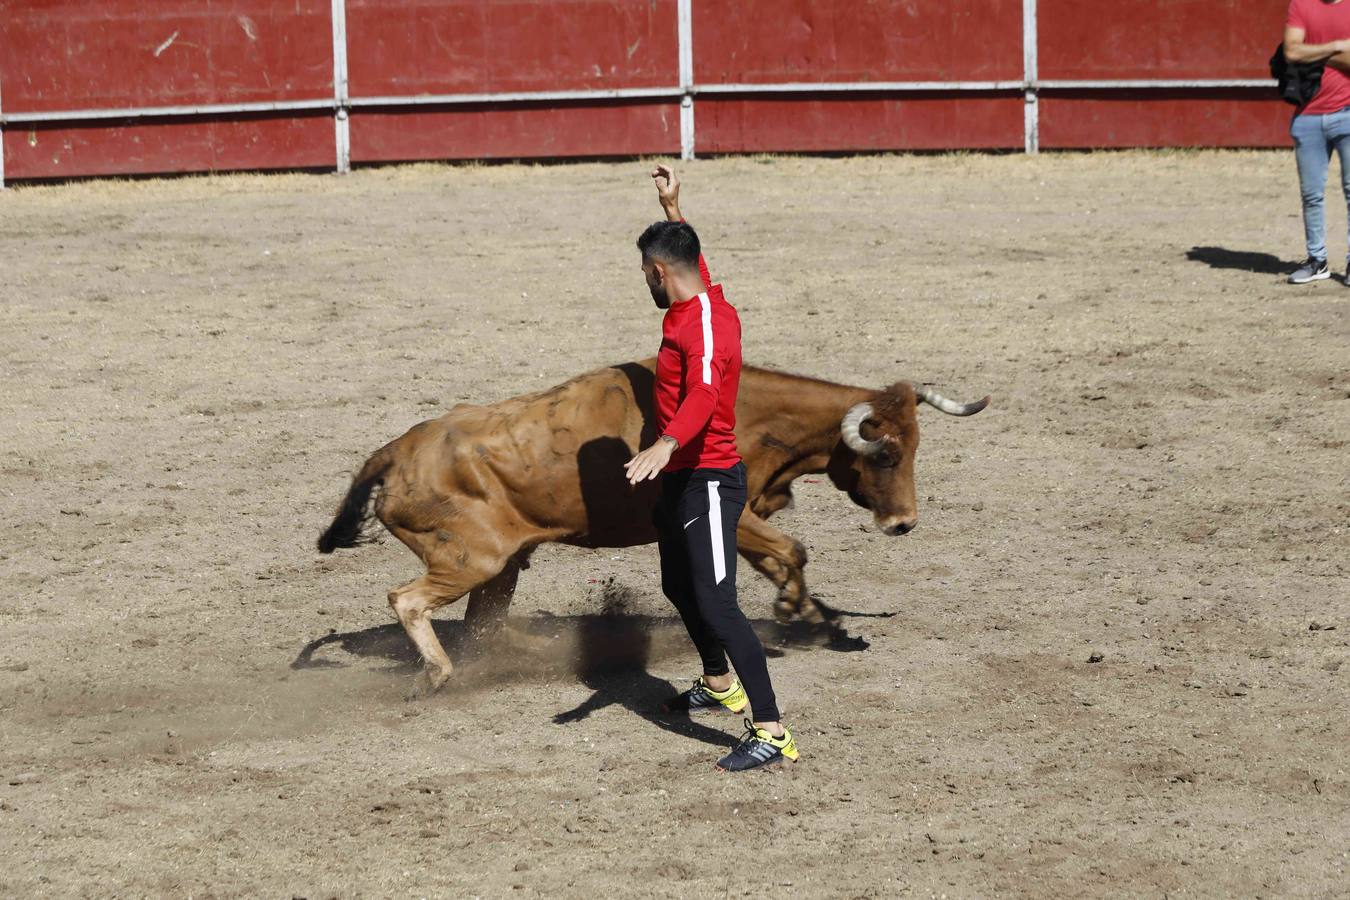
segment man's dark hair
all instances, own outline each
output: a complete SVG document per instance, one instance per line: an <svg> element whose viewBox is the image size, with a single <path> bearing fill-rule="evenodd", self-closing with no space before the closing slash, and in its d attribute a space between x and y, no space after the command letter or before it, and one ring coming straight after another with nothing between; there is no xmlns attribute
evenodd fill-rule
<svg viewBox="0 0 1350 900"><path fill-rule="evenodd" d="M699 239L693 227L684 222L658 221L649 226L637 240L637 245L645 260L652 260L667 263L677 263L692 267L696 267L701 250Z"/></svg>

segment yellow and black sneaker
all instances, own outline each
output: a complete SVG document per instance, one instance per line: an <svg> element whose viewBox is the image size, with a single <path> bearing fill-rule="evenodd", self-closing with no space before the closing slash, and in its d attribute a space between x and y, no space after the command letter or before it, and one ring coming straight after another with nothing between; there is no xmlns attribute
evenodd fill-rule
<svg viewBox="0 0 1350 900"><path fill-rule="evenodd" d="M741 712L747 705L749 699L737 678L726 691L719 692L711 689L701 676L693 682L691 688L662 703L661 710L666 713L682 713L691 714L725 708L733 712Z"/></svg>
<svg viewBox="0 0 1350 900"><path fill-rule="evenodd" d="M791 731L785 727L782 737L775 737L765 730L756 727L750 720L745 719L746 732L733 750L719 761L716 767L718 771L742 771L780 763L785 759L795 762L800 757Z"/></svg>

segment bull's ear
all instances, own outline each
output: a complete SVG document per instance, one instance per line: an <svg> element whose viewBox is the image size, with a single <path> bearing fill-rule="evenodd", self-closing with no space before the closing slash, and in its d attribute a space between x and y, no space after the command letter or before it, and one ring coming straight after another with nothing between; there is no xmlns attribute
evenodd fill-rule
<svg viewBox="0 0 1350 900"><path fill-rule="evenodd" d="M840 441L833 450L826 469L827 476L835 487L850 494L856 490L859 480L859 474L857 466L858 457Z"/></svg>

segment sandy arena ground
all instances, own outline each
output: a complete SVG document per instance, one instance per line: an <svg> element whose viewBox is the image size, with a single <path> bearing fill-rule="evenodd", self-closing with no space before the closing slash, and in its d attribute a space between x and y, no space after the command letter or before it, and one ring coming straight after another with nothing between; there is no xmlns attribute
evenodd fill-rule
<svg viewBox="0 0 1350 900"><path fill-rule="evenodd" d="M0 896L777 896L1346 896L1350 891L1350 475L1350 290L1336 280L1294 289L1279 274L1302 253L1294 163L1287 152L706 160L684 166L685 207L745 324L745 360L875 388L911 376L969 400L991 391L993 407L970 420L925 411L918 469L921 523L909 537L887 538L825 480L798 483L798 504L772 521L809 546L808 582L846 615L850 640L823 645L771 625L772 587L741 564L742 604L761 627L803 762L778 774L714 775L711 763L741 730L738 716L668 726L643 714L697 665L658 587L654 550L542 549L523 579L511 614L559 648L553 653L502 645L477 655L459 637L460 603L440 623L462 670L453 688L426 702L405 703L414 658L384 594L422 569L396 540L320 558L312 544L367 453L459 401L491 402L654 351L659 320L642 284L632 239L659 212L643 164L391 168L338 176L250 176L24 187L0 195L0 507ZM1333 213L1329 245L1342 246L1345 216Z"/></svg>

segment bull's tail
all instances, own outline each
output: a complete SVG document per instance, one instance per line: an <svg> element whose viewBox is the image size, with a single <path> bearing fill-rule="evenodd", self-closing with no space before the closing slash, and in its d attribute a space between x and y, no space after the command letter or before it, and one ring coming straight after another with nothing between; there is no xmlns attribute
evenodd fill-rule
<svg viewBox="0 0 1350 900"><path fill-rule="evenodd" d="M354 547L374 539L364 531L370 519L366 511L373 489L382 483L391 462L390 448L386 446L371 456L354 479L332 522L318 539L317 548L320 553L328 554L339 548Z"/></svg>

